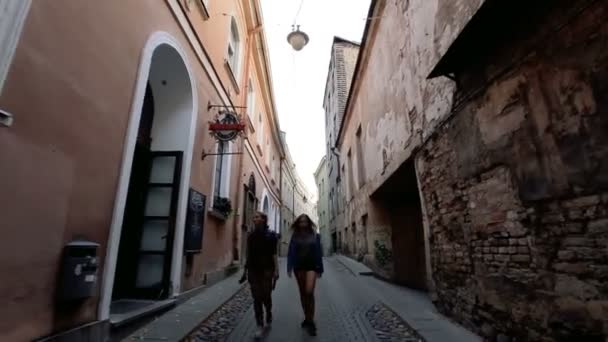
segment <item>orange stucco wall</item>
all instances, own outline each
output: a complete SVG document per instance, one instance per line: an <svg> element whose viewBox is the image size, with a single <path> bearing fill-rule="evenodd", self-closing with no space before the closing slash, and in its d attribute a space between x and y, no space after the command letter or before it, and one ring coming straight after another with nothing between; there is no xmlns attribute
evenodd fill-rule
<svg viewBox="0 0 608 342"><path fill-rule="evenodd" d="M149 36L156 31L166 31L175 38L186 54L187 61L193 73L198 94L198 116L190 186L210 196L212 191L213 157L200 161L202 150L211 151L215 142L208 134L206 124L215 112L207 110L207 103L221 103L218 95L166 3L153 1L87 2L73 0L33 1L0 100L0 107L14 114L15 122L13 127L0 130L0 189L1 224L4 237L0 242L0 302L4 303L0 309L0 340L9 341L27 340L65 330L97 319L98 294L78 307L56 306L54 293L63 245L75 237L83 237L100 243L100 262L104 261L132 99L142 51ZM232 219L224 222L207 217L206 221L203 252L196 256L194 278L184 281L182 291L201 284L200 274L224 267L232 260ZM231 185L231 198L235 197L239 187ZM234 182L238 173L232 172ZM232 162L233 170L239 164Z"/></svg>

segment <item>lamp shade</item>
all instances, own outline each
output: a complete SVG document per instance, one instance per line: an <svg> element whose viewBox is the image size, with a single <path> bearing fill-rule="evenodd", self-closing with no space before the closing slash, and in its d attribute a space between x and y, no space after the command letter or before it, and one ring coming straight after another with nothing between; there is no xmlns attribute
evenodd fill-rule
<svg viewBox="0 0 608 342"><path fill-rule="evenodd" d="M307 34L299 30L299 26L297 29L293 31L287 36L287 40L294 50L299 51L309 42L309 38Z"/></svg>

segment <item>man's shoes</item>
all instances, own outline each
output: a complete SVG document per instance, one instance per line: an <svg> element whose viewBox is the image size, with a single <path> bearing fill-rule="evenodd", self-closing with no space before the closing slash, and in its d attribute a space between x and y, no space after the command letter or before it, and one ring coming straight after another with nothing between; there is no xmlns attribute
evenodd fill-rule
<svg viewBox="0 0 608 342"><path fill-rule="evenodd" d="M308 327L309 322L307 320L304 320L303 322L302 320L301 327L304 328Z"/></svg>
<svg viewBox="0 0 608 342"><path fill-rule="evenodd" d="M264 331L265 333L264 327L260 326L259 325L254 335L254 339L257 340L261 340L264 335Z"/></svg>

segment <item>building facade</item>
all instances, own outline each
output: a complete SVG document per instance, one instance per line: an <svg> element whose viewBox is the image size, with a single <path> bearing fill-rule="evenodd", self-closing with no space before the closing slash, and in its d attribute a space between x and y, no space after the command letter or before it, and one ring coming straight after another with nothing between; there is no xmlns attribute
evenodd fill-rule
<svg viewBox="0 0 608 342"><path fill-rule="evenodd" d="M322 241L322 245L324 248L324 254L329 255L336 250L337 238L336 233L332 234L329 229L329 207L327 186L329 185L329 181L327 167L327 160L326 156L323 156L315 173L315 181L316 181L318 197L316 209L318 220L318 226Z"/></svg>
<svg viewBox="0 0 608 342"><path fill-rule="evenodd" d="M281 164L282 166L282 201L283 205L281 209L281 230L280 255L287 256L289 242L291 238L291 227L296 218L303 213L308 214L315 223L317 222L316 213L313 196L307 189L300 177L298 173L286 143L285 134L283 131L282 138L285 154Z"/></svg>
<svg viewBox="0 0 608 342"><path fill-rule="evenodd" d="M401 284L427 291L440 310L490 340L503 339L546 341L578 339L601 342L608 334L606 326L606 236L608 225L606 116L608 71L607 42L606 1L513 2L466 0L453 2L420 0L396 2L373 1L355 72L335 146L340 158L344 213L331 213L346 233L342 234L343 251L357 257L362 249L369 267Z"/></svg>
<svg viewBox="0 0 608 342"><path fill-rule="evenodd" d="M326 159L329 181L327 195L329 208L329 233L335 237L336 244L333 249L342 250L348 248L344 238L348 233L343 224L345 204L343 193L342 175L343 171L340 165L340 155L336 147L338 132L343 120L345 106L348 96L358 54L359 44L338 37L334 37L324 96L324 101L326 136Z"/></svg>
<svg viewBox="0 0 608 342"><path fill-rule="evenodd" d="M175 0L144 2L98 2L6 0L0 6L0 158L2 225L6 234L1 245L1 279L0 340L18 341L49 337L104 341L111 325L129 319L129 307L150 312L171 305L186 292L216 281L238 266L244 255L244 236L251 227L252 213L258 209L269 214L270 227L277 231L280 223L281 193L281 160L285 157L273 98L269 62L259 1ZM243 136L223 143L210 136L208 123L228 110L241 114L247 126ZM88 265L71 277L69 267L79 259ZM72 289L77 285L89 289L80 293Z"/></svg>

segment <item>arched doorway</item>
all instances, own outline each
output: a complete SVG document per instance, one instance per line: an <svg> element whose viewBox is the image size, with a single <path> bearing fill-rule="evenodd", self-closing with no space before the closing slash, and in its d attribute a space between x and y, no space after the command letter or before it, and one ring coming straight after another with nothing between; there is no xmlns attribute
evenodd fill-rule
<svg viewBox="0 0 608 342"><path fill-rule="evenodd" d="M262 210L266 215L269 215L269 201L267 196L264 196Z"/></svg>
<svg viewBox="0 0 608 342"><path fill-rule="evenodd" d="M181 251L183 247L183 234L196 120L196 93L184 55L173 38L165 33L155 33L150 39L144 50L124 150L123 161L107 253L99 318L106 319L110 316L110 311L124 315L125 311L137 310L156 301L172 297L179 291L181 275Z"/></svg>

